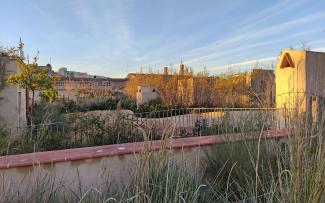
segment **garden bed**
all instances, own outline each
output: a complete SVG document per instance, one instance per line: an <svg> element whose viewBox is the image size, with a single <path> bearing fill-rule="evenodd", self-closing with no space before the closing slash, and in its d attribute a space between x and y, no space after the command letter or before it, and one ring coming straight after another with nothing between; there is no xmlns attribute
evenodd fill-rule
<svg viewBox="0 0 325 203"><path fill-rule="evenodd" d="M138 153L145 147L146 142L136 142L134 143L130 143L109 145L101 146L80 148L60 150L53 151L39 152L16 155L0 156L0 169L31 166L46 164L53 164L57 162L71 161L88 159L117 156ZM160 149L163 144L169 149L179 149L217 144L228 142L259 138L259 134L257 133L246 136L239 133L235 134L212 136L195 137L171 139L165 140L166 141L157 140L149 142L150 150L156 151ZM287 131L283 129L281 130L272 130L263 132L262 138L280 138L287 135Z"/></svg>

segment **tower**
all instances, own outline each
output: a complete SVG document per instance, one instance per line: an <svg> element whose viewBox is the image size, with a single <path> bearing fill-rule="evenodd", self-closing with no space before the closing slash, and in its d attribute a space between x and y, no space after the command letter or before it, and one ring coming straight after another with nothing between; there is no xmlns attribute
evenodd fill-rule
<svg viewBox="0 0 325 203"><path fill-rule="evenodd" d="M24 54L24 49L23 51L24 45L24 44L21 39L20 37L18 48L18 55L23 61L25 59Z"/></svg>
<svg viewBox="0 0 325 203"><path fill-rule="evenodd" d="M168 67L164 67L163 75L164 73L164 75L168 75Z"/></svg>
<svg viewBox="0 0 325 203"><path fill-rule="evenodd" d="M179 66L179 75L184 75L185 73L185 66L182 62Z"/></svg>

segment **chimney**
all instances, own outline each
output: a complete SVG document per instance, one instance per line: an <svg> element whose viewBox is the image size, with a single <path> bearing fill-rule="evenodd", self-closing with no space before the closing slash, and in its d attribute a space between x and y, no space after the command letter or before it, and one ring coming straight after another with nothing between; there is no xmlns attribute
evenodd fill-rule
<svg viewBox="0 0 325 203"><path fill-rule="evenodd" d="M164 67L163 75L164 73L164 75L168 75L168 67Z"/></svg>
<svg viewBox="0 0 325 203"><path fill-rule="evenodd" d="M179 66L179 75L184 75L185 71L185 68L184 64L181 63Z"/></svg>

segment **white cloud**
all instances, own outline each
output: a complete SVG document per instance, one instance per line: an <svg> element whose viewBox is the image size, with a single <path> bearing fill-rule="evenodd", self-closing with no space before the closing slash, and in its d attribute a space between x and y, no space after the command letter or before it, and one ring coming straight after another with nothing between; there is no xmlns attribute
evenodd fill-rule
<svg viewBox="0 0 325 203"><path fill-rule="evenodd" d="M324 52L325 52L325 47L321 47L313 49L312 48L313 51Z"/></svg>
<svg viewBox="0 0 325 203"><path fill-rule="evenodd" d="M215 70L228 68L232 68L241 67L249 65L262 64L266 62L274 62L278 60L278 57L276 57L272 56L274 57L269 57L253 60L244 61L236 63L223 65L210 68L207 69L210 70Z"/></svg>
<svg viewBox="0 0 325 203"><path fill-rule="evenodd" d="M240 32L236 31L232 34L226 36L204 46L199 47L183 52L179 51L177 56L173 50L175 48L184 46L184 41L177 42L173 44L163 45L163 48L158 48L152 51L148 54L136 59L142 63L149 64L166 63L170 62L174 63L183 58L185 62L193 65L202 64L214 65L223 61L217 61L226 57L236 57L236 53L242 51L246 53L258 50L260 48L269 46L273 43L279 45L284 41L289 41L294 37L306 35L316 32L320 32L318 28L305 30L300 28L302 25L325 18L325 12L318 12L292 19L288 21L283 21L282 23L273 25L251 26L258 24L257 21L261 22L266 19L263 15L270 15L273 17L281 13L286 13L287 11L307 2L305 1L283 1L254 15L247 22L246 26L239 27ZM188 43L191 43L192 39L186 36L184 40L189 39ZM282 35L283 36L273 37L275 35ZM291 45L287 42L286 46ZM288 36L288 31L291 33Z"/></svg>

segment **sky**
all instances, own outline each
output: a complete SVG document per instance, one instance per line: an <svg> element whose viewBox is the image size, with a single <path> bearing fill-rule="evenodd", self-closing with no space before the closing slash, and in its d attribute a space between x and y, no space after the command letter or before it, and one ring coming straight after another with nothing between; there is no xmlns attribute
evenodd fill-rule
<svg viewBox="0 0 325 203"><path fill-rule="evenodd" d="M0 46L8 47L17 46L20 36L25 44L25 53L32 57L39 51L39 64L44 65L51 62L52 66L55 70L61 67L66 67L70 70L85 72L96 75L102 75L110 77L125 77L128 72L151 71L161 71L164 66L170 66L175 70L180 62L192 67L196 73L205 69L212 74L217 74L229 72L244 71L257 66L274 67L281 50L291 48L299 49L306 47L316 51L325 51L325 0L319 0L208 0L9 0L0 0Z"/></svg>

